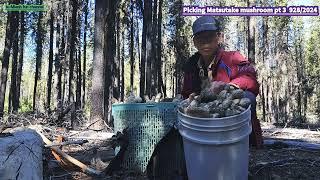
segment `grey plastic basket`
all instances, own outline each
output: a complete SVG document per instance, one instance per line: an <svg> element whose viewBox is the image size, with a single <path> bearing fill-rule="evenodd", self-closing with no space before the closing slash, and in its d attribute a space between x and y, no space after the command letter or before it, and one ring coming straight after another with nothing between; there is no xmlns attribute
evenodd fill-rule
<svg viewBox="0 0 320 180"><path fill-rule="evenodd" d="M161 103L149 104L145 103L129 104L116 104L112 105L112 113L114 120L114 128L115 132L128 128L129 144L122 163L121 166L126 169L133 170L137 172L144 173L146 170L149 161L154 151L156 146L163 137L167 134L177 121L177 113L176 109L177 105L176 103L163 102ZM161 147L162 151L157 155L161 157L161 164L170 164L168 168L173 169L171 168L179 169L181 162L176 160L178 158L163 159L163 153L167 153L165 147ZM177 146L174 147L176 152L172 152L170 148L169 152L183 154L183 151L178 149L180 142L176 142ZM164 174L165 170L159 169L157 172ZM161 166L162 169L166 167Z"/></svg>

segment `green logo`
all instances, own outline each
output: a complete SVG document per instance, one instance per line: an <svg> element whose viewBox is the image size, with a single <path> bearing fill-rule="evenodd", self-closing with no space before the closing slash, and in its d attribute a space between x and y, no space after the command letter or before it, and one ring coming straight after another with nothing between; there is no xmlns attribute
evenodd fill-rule
<svg viewBox="0 0 320 180"><path fill-rule="evenodd" d="M3 4L2 9L0 5L0 11L9 12L34 12L47 11L47 7L44 5L34 5L30 4L32 5L22 4Z"/></svg>

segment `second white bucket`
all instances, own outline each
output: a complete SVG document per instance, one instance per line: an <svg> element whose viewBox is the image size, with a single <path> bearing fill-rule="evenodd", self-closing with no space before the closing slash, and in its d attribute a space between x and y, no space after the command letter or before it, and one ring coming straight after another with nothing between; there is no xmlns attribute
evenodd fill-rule
<svg viewBox="0 0 320 180"><path fill-rule="evenodd" d="M183 138L184 150L188 176L189 180L248 180L249 141L249 135L252 131L251 122L251 113L250 108L238 115L222 118L196 118L178 112L178 129Z"/></svg>

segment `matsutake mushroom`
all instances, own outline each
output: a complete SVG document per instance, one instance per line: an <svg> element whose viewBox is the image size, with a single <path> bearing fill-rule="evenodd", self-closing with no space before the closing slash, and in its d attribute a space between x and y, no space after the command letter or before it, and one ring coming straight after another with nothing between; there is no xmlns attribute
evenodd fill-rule
<svg viewBox="0 0 320 180"><path fill-rule="evenodd" d="M210 84L203 88L203 89L198 96L194 93L191 94L188 99L181 101L179 105L179 110L184 113L190 116L202 118L218 118L232 116L239 114L245 111L250 105L250 99L244 97L244 91L226 83L218 92L212 92Z"/></svg>

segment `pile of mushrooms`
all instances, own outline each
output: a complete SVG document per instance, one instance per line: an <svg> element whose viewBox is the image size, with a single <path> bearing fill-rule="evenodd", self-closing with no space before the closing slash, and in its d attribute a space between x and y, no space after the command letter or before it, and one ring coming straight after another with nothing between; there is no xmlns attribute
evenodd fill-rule
<svg viewBox="0 0 320 180"><path fill-rule="evenodd" d="M244 91L233 86L228 84L224 84L217 92L217 88L213 91L211 86L208 86L202 90L200 94L198 95L194 93L191 94L188 99L182 101L179 105L179 111L186 114L190 116L204 118L219 118L231 116L239 114L246 110L250 104L250 99L244 97Z"/></svg>

